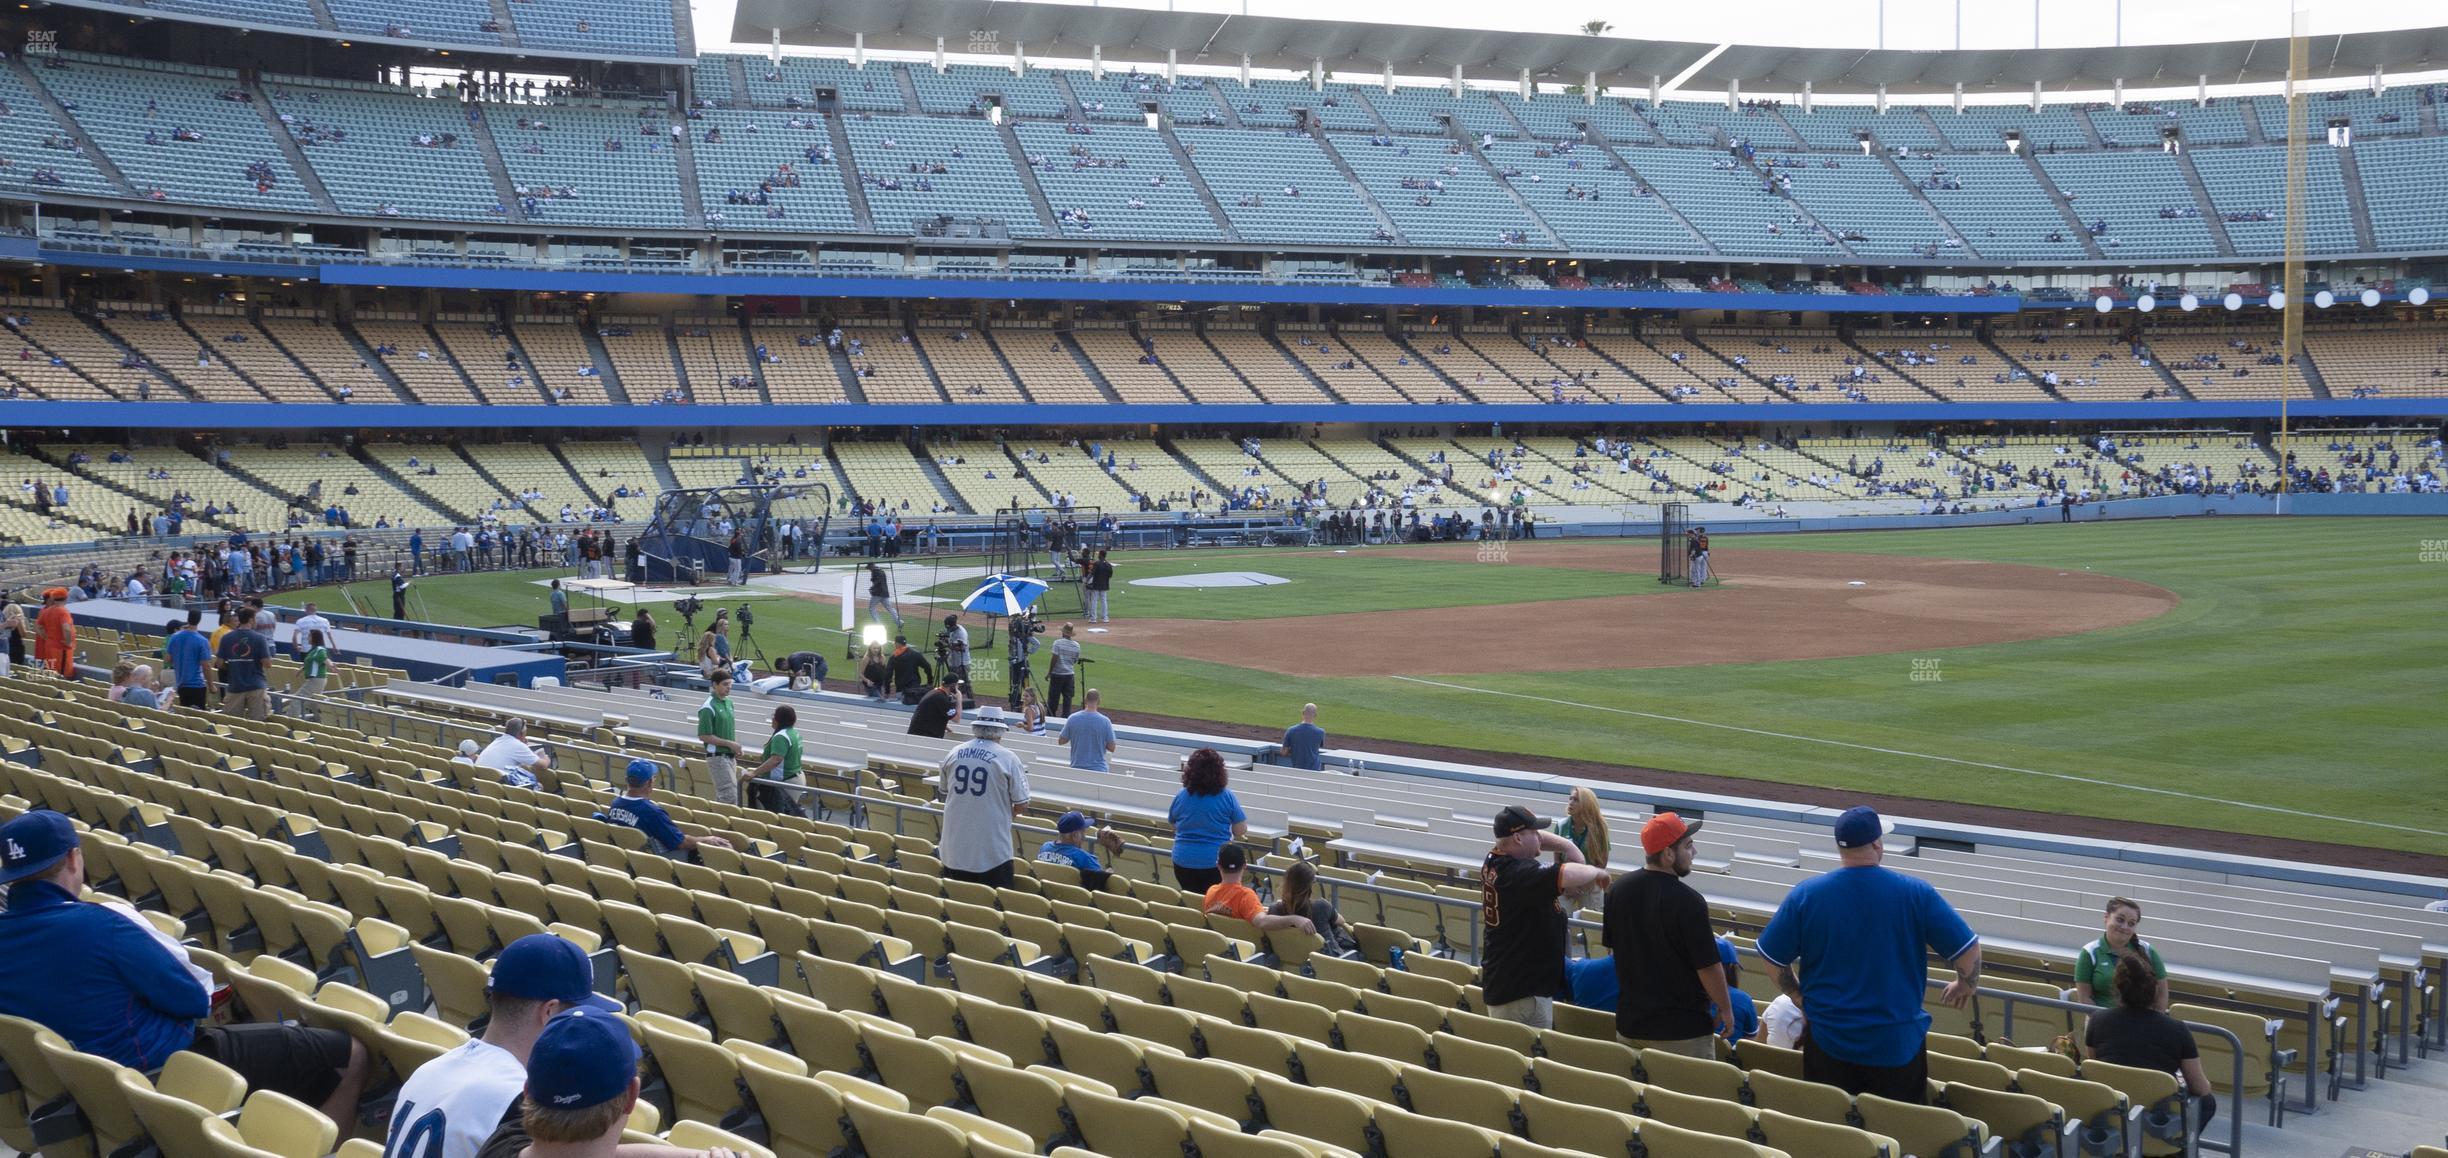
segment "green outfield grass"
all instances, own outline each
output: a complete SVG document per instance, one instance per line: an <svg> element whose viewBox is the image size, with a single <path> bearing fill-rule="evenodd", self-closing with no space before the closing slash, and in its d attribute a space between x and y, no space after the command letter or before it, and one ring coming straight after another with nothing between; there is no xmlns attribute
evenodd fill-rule
<svg viewBox="0 0 2448 1158"><path fill-rule="evenodd" d="M2442 706L2448 695L2448 562L2422 562L2423 543L2448 540L2448 519L2203 520L1736 538L1721 546L1926 556L2083 568L2163 586L2183 598L2170 614L2127 627L2047 640L1844 659L1537 675L1304 679L1145 653L1092 638L1092 679L1116 709L1260 725L1289 724L1303 701L1316 701L1336 743L1376 737L2003 806L2061 811L2448 854L2448 800L2442 800ZM1265 571L1291 583L1210 593L1129 588L1113 601L1116 615L1255 619L1339 611L1481 604L1661 589L1634 576L1543 566L1534 584L1474 562L1403 561L1389 548L1359 556L1237 551L1130 557L1131 577L1195 569ZM513 576L422 580L431 614L467 624L533 623L543 592ZM791 599L761 602L757 632L772 653L838 638L836 608ZM1419 649L1503 646L1503 640L1421 639ZM388 591L359 585L386 612ZM1626 552L1655 552L1651 541L1626 541Z"/></svg>

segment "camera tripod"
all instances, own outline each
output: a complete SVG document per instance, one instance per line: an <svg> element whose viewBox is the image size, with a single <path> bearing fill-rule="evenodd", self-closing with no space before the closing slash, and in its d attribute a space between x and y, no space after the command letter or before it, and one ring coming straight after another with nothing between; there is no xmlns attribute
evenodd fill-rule
<svg viewBox="0 0 2448 1158"><path fill-rule="evenodd" d="M753 655L760 667L770 667L771 663L754 636L752 621L743 609L739 622L739 632L735 649L738 654Z"/></svg>

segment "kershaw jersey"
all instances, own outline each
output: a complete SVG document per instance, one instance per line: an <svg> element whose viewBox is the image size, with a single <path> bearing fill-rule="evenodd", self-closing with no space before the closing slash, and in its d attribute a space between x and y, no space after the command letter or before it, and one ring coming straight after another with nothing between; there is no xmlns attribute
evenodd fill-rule
<svg viewBox="0 0 2448 1158"><path fill-rule="evenodd" d="M384 1152L385 1158L473 1158L515 1107L527 1081L523 1064L507 1052L478 1038L418 1068L399 1091Z"/></svg>

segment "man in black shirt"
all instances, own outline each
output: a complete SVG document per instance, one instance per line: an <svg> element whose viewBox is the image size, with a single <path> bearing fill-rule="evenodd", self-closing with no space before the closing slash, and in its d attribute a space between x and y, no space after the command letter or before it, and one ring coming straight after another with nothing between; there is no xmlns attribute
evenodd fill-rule
<svg viewBox="0 0 2448 1158"><path fill-rule="evenodd" d="M907 692L916 692L926 687L933 677L932 666L920 652L910 646L906 636L897 636L895 649L887 661L890 677L890 690L897 695Z"/></svg>
<svg viewBox="0 0 2448 1158"><path fill-rule="evenodd" d="M1090 623L1110 623L1109 598L1113 569L1106 549L1099 549L1094 562L1085 569L1085 613Z"/></svg>
<svg viewBox="0 0 2448 1158"><path fill-rule="evenodd" d="M1732 1022L1726 979L1702 895L1682 880L1690 873L1695 854L1692 836L1702 823L1684 821L1674 812L1660 812L1641 829L1644 869L1621 877L1608 892L1602 939L1612 954L1620 992L1617 1014L1618 1035L1635 1047L1715 1060L1714 1035L1730 1033Z"/></svg>
<svg viewBox="0 0 2448 1158"><path fill-rule="evenodd" d="M956 685L953 675L946 673L937 687L929 691L916 705L907 734L945 739L951 721L957 713L959 701L953 693Z"/></svg>
<svg viewBox="0 0 2448 1158"><path fill-rule="evenodd" d="M1558 903L1563 894L1608 884L1606 871L1588 865L1572 842L1545 831L1549 823L1520 806L1508 806L1496 815L1493 828L1496 841L1482 869L1484 935L1481 968L1483 995L1489 1015L1545 1029L1552 1025L1552 996L1563 987L1566 919ZM1556 853L1557 863L1545 866L1540 860L1544 852Z"/></svg>

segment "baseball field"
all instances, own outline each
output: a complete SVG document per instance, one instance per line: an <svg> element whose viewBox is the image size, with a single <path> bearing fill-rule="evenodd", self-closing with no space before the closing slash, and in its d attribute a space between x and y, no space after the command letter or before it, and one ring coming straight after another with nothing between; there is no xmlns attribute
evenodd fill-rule
<svg viewBox="0 0 2448 1158"><path fill-rule="evenodd" d="M1872 798L1919 815L2131 839L2164 837L2217 848L2437 871L2447 862L2448 519L2204 520L1719 538L1716 583L1698 590L1659 585L1653 539L1352 548L1153 551L1118 554L1109 630L1082 633L1088 676L1118 720L1271 736L1314 701L1333 742L1518 767L1826 803ZM838 627L837 578L785 577L756 583L757 640L769 655L810 647L833 656L833 686L856 686ZM430 577L418 583L428 618L474 625L531 624L544 607L543 572ZM912 634L974 586L975 557L895 569ZM978 632L979 694L999 699L1001 650ZM680 633L666 606L652 603L668 646ZM1053 618L1078 620L1076 595L1060 592ZM387 589L361 583L360 597L387 610ZM1228 582L1226 586L1152 586L1148 579Z"/></svg>

